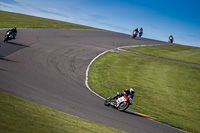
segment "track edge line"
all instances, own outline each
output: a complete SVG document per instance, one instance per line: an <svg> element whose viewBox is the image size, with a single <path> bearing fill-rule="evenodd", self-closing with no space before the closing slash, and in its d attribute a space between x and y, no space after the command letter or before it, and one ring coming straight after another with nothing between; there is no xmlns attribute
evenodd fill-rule
<svg viewBox="0 0 200 133"><path fill-rule="evenodd" d="M130 112L134 113L143 117L148 118L148 119L158 123L162 124L171 128L173 128L177 130L181 131L185 133L192 133L185 130L178 127L176 127L172 125L162 121L158 119L148 115L138 112L139 111L135 111L132 109L128 108L127 110ZM86 77L85 84L89 91L90 91L97 96L104 100L106 100L105 98L98 94L90 88L89 84L88 83L88 79L89 69L92 63L98 58L104 54L108 52L115 52L114 49L111 49L112 50L107 50L101 53L94 58L89 64L86 71ZM119 49L121 50L122 48L131 47L146 46L151 46L149 45L134 45L132 46L126 46L115 48L115 49ZM161 45L160 43L159 45Z"/></svg>

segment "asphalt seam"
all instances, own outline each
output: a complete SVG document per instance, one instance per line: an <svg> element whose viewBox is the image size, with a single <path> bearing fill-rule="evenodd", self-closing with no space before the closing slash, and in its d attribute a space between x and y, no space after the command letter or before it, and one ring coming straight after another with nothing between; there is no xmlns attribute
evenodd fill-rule
<svg viewBox="0 0 200 133"><path fill-rule="evenodd" d="M97 96L104 100L105 100L107 99L98 94L90 88L89 84L88 83L88 79L89 69L92 63L98 58L104 54L106 54L108 52L116 52L116 50L119 50L124 51L126 50L121 50L121 48L130 47L146 46L151 46L149 45L136 45L132 46L128 46L118 47L118 48L105 51L95 57L89 64L86 71L86 77L85 84L89 91L90 91ZM162 124L171 128L173 128L180 131L187 133L191 133L185 130L170 124L157 119L158 118L155 118L151 116L141 113L132 109L129 108L126 110L132 113L136 114L143 117L158 123Z"/></svg>

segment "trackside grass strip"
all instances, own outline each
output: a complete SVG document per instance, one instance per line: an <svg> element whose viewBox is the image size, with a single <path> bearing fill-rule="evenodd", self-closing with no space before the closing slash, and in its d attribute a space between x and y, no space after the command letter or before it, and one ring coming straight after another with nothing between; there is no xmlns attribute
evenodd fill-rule
<svg viewBox="0 0 200 133"><path fill-rule="evenodd" d="M10 28L14 27L21 28L54 28L71 29L84 29L101 30L96 28L95 28L87 26L80 25L67 22L54 20L50 19L43 18L27 15L22 14L14 13L3 11L0 10L0 28Z"/></svg>
<svg viewBox="0 0 200 133"><path fill-rule="evenodd" d="M140 112L157 118L162 121L169 123L176 126L192 132L200 132L200 81L200 67L192 65L158 59L140 56L124 53L113 53L110 52L103 55L94 61L90 68L89 75L89 84L92 89L104 97L114 96L118 90L120 92L124 89L129 88L133 86L136 88L136 92L134 100L134 104L130 107Z"/></svg>
<svg viewBox="0 0 200 133"><path fill-rule="evenodd" d="M118 130L86 120L60 112L50 108L33 103L7 94L0 91L0 133L8 133L12 132L17 133L100 133L105 132L103 133L123 132ZM0 28L10 28L14 27L21 28L49 28L72 29L81 29L102 30L101 29L75 24L67 22L37 17L3 11L0 10Z"/></svg>
<svg viewBox="0 0 200 133"><path fill-rule="evenodd" d="M2 92L0 92L0 132L3 133L104 133L112 133L114 132L121 133L123 132L112 128L82 119L75 116L69 115L64 113L47 107L24 100Z"/></svg>
<svg viewBox="0 0 200 133"><path fill-rule="evenodd" d="M170 45L156 45L148 46L142 47L144 46L134 47L124 48L124 50L135 52L136 52L148 55L159 57L170 59L182 61L187 62L193 63L200 64L200 48L198 47L187 46L181 45L177 45L174 44Z"/></svg>

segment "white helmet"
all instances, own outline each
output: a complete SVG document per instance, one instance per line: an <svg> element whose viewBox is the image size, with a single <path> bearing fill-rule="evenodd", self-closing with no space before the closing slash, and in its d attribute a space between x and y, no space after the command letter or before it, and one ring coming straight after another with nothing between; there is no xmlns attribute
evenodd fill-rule
<svg viewBox="0 0 200 133"><path fill-rule="evenodd" d="M130 94L132 94L132 96L135 92L136 91L134 87L130 88Z"/></svg>

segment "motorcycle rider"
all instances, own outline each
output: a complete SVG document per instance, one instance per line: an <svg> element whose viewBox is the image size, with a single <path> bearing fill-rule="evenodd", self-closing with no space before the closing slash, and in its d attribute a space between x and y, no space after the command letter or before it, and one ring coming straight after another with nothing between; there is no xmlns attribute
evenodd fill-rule
<svg viewBox="0 0 200 133"><path fill-rule="evenodd" d="M133 29L133 34L132 39L136 39L134 38L137 37L138 33L138 29L137 27L134 31Z"/></svg>
<svg viewBox="0 0 200 133"><path fill-rule="evenodd" d="M124 95L128 97L130 94L130 98L133 99L134 98L134 94L136 90L134 87L129 88L131 89L122 90L124 91L121 93L117 92L117 94L113 97L112 98L112 99L116 99L123 96Z"/></svg>
<svg viewBox="0 0 200 133"><path fill-rule="evenodd" d="M10 30L13 35L13 39L15 39L16 34L17 36L17 31L16 27L15 27L7 31L8 33Z"/></svg>
<svg viewBox="0 0 200 133"><path fill-rule="evenodd" d="M142 31L143 33L143 28L141 27L139 31Z"/></svg>
<svg viewBox="0 0 200 133"><path fill-rule="evenodd" d="M139 37L141 37L143 33L143 28L141 27L139 31Z"/></svg>
<svg viewBox="0 0 200 133"><path fill-rule="evenodd" d="M174 39L174 38L171 34L169 37L169 40L172 44Z"/></svg>
<svg viewBox="0 0 200 133"><path fill-rule="evenodd" d="M137 35L138 33L138 28L137 28L132 32L136 32Z"/></svg>

